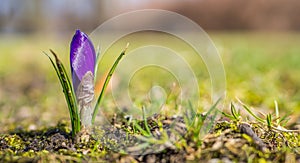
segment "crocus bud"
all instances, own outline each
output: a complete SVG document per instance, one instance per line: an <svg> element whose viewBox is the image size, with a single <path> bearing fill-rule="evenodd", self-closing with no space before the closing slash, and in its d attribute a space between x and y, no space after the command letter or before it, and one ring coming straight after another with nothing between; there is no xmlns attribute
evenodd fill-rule
<svg viewBox="0 0 300 163"><path fill-rule="evenodd" d="M72 78L73 88L75 91L78 106L79 106L82 125L86 127L91 125L91 122L93 110L91 104L94 97L94 78L95 66L96 56L94 47L87 35L79 30L77 30L72 40L70 48L70 59Z"/></svg>

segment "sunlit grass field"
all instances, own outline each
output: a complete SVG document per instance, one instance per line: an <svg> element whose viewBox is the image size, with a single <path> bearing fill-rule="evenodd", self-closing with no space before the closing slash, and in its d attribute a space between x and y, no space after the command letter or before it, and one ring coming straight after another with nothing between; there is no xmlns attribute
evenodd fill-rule
<svg viewBox="0 0 300 163"><path fill-rule="evenodd" d="M265 113L274 112L274 100L279 102L280 115L291 114L291 122L296 122L300 114L300 47L300 34L296 33L266 33L262 32L258 33L236 32L208 32L220 53L226 72L226 89L227 93L224 105L226 109L231 101L235 102L237 97L249 106L253 107L257 110ZM57 52L68 68L69 45L72 35L61 37L56 37L48 35L42 36L8 36L1 36L0 43L0 123L9 124L16 121L12 126L6 124L2 130L18 126L34 127L55 125L59 120L70 118L60 85L53 69L48 59L43 53L43 50L47 52L50 48ZM211 103L207 102L210 96L210 80L204 64L198 65L201 73L197 74L200 79L202 84L199 85L201 96L200 102L201 108L209 108ZM125 42L130 42L130 37L116 44L112 50L107 53L112 53L111 57L104 57L100 64L98 78L102 76L125 46ZM142 90L150 84L151 76L158 75L152 72L156 70L148 70L146 75L142 73L138 80L133 81L135 85ZM106 98L103 103L103 108L109 109L111 98ZM164 44L165 40L155 40L144 37L145 40L139 40L139 42L144 41L148 39L153 42ZM182 53L188 51L185 46L181 46ZM168 81L168 77L160 79ZM164 82L168 85L172 85L172 83ZM129 46L134 47L134 42ZM137 98L137 101L142 100Z"/></svg>

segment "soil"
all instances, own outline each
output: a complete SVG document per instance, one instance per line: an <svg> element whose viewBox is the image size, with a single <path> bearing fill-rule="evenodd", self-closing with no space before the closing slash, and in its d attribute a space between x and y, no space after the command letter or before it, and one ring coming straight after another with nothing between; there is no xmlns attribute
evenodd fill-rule
<svg viewBox="0 0 300 163"><path fill-rule="evenodd" d="M220 119L205 137L199 139L187 130L188 126L186 126L182 117L165 117L158 114L148 118L147 121L152 136L151 138L139 137L129 134L134 131L134 126L125 119L118 117L113 119L111 125L99 127L95 127L82 132L75 138L72 138L69 127L69 123L62 121L55 126L36 130L27 131L21 128L16 128L6 133L0 134L0 162L189 162L197 162L201 161L206 162L287 162L300 162L300 137L299 132L286 132L270 129L266 126L262 124L249 122L243 122L237 123L224 118ZM144 121L137 121L139 126L145 126ZM168 137L167 141L161 141Z"/></svg>

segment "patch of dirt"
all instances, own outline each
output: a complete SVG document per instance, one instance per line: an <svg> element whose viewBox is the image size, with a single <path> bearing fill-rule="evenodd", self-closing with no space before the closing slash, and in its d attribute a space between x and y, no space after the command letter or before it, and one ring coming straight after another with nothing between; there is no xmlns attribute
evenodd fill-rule
<svg viewBox="0 0 300 163"><path fill-rule="evenodd" d="M125 118L114 118L111 125L91 129L91 135L82 139L82 135L76 138L72 138L68 128L69 124L64 122L58 123L57 126L33 131L27 131L19 128L0 135L0 162L38 162L42 161L51 162L94 162L182 162L192 161L215 162L258 162L262 161L277 162L283 162L288 160L294 162L300 161L300 137L299 133L293 132L286 132L276 131L268 128L262 124L246 122L238 123L227 120L219 120L211 131L203 138L197 138L194 132L189 132L182 117L166 117L159 115L155 115L147 119L147 123L151 133L151 137L129 134L135 130L134 123L129 123ZM137 121L139 127L146 131L145 121Z"/></svg>

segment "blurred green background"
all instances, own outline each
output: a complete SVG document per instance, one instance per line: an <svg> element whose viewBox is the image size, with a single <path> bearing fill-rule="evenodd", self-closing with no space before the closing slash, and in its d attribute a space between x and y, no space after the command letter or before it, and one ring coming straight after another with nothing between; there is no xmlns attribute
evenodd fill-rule
<svg viewBox="0 0 300 163"><path fill-rule="evenodd" d="M2 124L8 124L15 122L19 125L34 128L41 125L53 125L63 118L68 118L68 112L58 80L48 59L42 52L51 48L57 52L66 65L68 65L69 44L75 29L81 29L88 34L104 21L123 12L146 8L163 9L174 11L188 17L200 25L209 35L219 51L225 67L227 84L227 93L225 107L237 97L247 104L263 112L272 112L274 108L274 100L278 101L281 114L292 113L292 121L296 122L300 111L300 36L299 31L300 27L299 12L300 2L290 0L283 4L278 0L270 2L265 1L253 2L226 0L221 2L216 0L208 1L167 1L163 2L146 0L110 1L77 0L73 2L69 0L62 1L58 0L43 1L35 0L24 1L10 0L1 0L0 11L0 120ZM209 76L204 74L199 76L204 84L199 86L204 97L210 97ZM123 49L124 44L120 43L114 47L113 53ZM108 59L107 64L103 63L103 67L109 67L111 59ZM200 104L209 105L205 100ZM10 128L9 124L3 128Z"/></svg>

